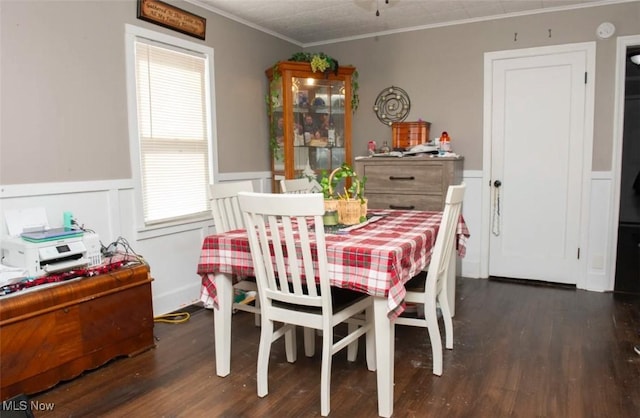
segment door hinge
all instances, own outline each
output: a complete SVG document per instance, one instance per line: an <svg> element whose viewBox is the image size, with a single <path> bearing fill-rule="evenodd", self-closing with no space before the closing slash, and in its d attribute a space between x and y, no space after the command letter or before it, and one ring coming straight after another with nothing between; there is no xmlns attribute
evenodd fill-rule
<svg viewBox="0 0 640 418"><path fill-rule="evenodd" d="M577 253L577 258L579 261L580 257L580 248L578 248Z"/></svg>
<svg viewBox="0 0 640 418"><path fill-rule="evenodd" d="M584 83L587 84L587 78L588 80L587 74L589 73L585 72L584 75Z"/></svg>

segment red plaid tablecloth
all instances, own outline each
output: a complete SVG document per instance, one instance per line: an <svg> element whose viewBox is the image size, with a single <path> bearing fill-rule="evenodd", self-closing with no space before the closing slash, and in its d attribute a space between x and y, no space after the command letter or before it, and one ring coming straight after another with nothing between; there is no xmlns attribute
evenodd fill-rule
<svg viewBox="0 0 640 418"><path fill-rule="evenodd" d="M376 210L375 214L386 214L382 219L344 234L327 234L326 238L329 272L333 286L351 289L379 297L387 297L389 316L392 320L404 311L405 283L428 265L443 212ZM249 243L245 230L236 230L225 233L208 236L204 240L197 271L202 278L202 299L213 298L213 304L217 304L215 283L213 273L228 273L243 277L254 275ZM469 233L462 215L458 224L457 244L458 254L463 258Z"/></svg>

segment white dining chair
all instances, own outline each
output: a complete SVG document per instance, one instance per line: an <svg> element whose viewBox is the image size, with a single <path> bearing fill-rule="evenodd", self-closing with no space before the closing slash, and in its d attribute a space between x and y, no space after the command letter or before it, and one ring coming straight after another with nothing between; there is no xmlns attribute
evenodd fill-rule
<svg viewBox="0 0 640 418"><path fill-rule="evenodd" d="M299 194L321 192L321 187L319 183L306 177L291 179L280 179L280 189L282 193L291 194ZM305 328L305 355L308 357L312 357L315 353L315 332L321 333L320 332L309 328ZM357 352L358 346L357 342L349 346L349 353L350 359L354 359Z"/></svg>
<svg viewBox="0 0 640 418"><path fill-rule="evenodd" d="M332 356L367 333L367 363L369 370L375 370L375 352L372 322L372 297L366 294L330 286L325 234L323 222L324 204L322 194L269 194L241 192L238 197L248 230L251 252L262 305L262 320L257 367L257 395L262 398L268 394L268 367L272 343L279 339L285 332L294 330L297 325L322 331L321 402L321 415L328 416L330 409L330 385ZM364 313L364 318L357 327L351 327L345 336L334 342L334 327ZM315 278L319 281L310 285L304 278ZM275 322L282 323L278 328L274 327ZM298 253L298 257L290 256Z"/></svg>
<svg viewBox="0 0 640 418"><path fill-rule="evenodd" d="M254 192L253 183L249 181L237 181L212 184L209 189L212 213L217 234L237 229L245 229L244 218L240 209L238 198L238 192ZM260 327L261 323L260 315L261 311L257 283L254 277L245 277L234 284L234 290L245 292L255 292L254 304L233 301L232 310L255 313L255 325ZM315 342L313 330L304 329L304 340L305 354L309 357L313 356L315 351ZM295 361L295 355L291 347L295 346L295 337L294 333L288 333L286 337L287 345L287 358L291 361ZM358 347L350 347L351 352Z"/></svg>
<svg viewBox="0 0 640 418"><path fill-rule="evenodd" d="M305 177L294 179L284 179L280 180L280 188L282 193L286 193L290 194L294 193L298 194L303 193L309 193L320 192L321 189L317 181L311 180Z"/></svg>
<svg viewBox="0 0 640 418"><path fill-rule="evenodd" d="M401 316L395 320L395 325L407 325L427 328L432 348L433 366L433 371L435 375L441 376L443 371L443 354L441 338L438 323L437 309L439 305L445 328L445 345L447 349L453 349L453 323L447 296L447 278L451 259L455 250L455 238L466 184L459 185L449 186L445 200L445 206L429 265L426 274L417 275L405 284L406 291L405 302L409 303L420 304L424 305L424 318L417 317Z"/></svg>
<svg viewBox="0 0 640 418"><path fill-rule="evenodd" d="M232 230L245 228L244 221L238 202L238 191L253 192L253 183L250 181L238 181L236 182L227 182L211 184L209 190L209 195L216 233L223 233ZM237 302L233 302L233 309L248 312L255 313L255 325L260 326L260 312L259 297L255 297L254 304ZM255 279L252 277L241 280L234 284L234 289L245 292L254 292L257 294L258 288Z"/></svg>

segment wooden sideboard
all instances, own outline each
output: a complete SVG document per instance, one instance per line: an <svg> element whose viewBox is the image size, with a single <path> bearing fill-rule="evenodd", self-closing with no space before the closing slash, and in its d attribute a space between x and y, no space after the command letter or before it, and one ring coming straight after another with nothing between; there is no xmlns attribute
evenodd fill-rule
<svg viewBox="0 0 640 418"><path fill-rule="evenodd" d="M151 279L148 266L142 263L97 276L79 278L41 288L36 287L0 298L0 402L19 394L32 394L50 388L59 382L76 377L84 371L95 368L118 356L131 356L154 347Z"/></svg>
<svg viewBox="0 0 640 418"><path fill-rule="evenodd" d="M444 202L449 185L462 183L463 158L419 156L412 157L372 157L355 160L355 168L359 177L367 176L365 196L368 200L368 209L400 209L441 211L444 207Z"/></svg>

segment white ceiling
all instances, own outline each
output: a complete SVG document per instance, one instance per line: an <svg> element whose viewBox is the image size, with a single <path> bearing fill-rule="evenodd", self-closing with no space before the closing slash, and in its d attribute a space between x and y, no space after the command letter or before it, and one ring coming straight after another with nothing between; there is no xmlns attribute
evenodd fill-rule
<svg viewBox="0 0 640 418"><path fill-rule="evenodd" d="M527 14L625 2L634 0L387 0L345 0L186 0L192 3L255 28L303 46L309 46L341 40L365 37L377 34L390 33L474 21ZM377 9L380 15L376 16Z"/></svg>

